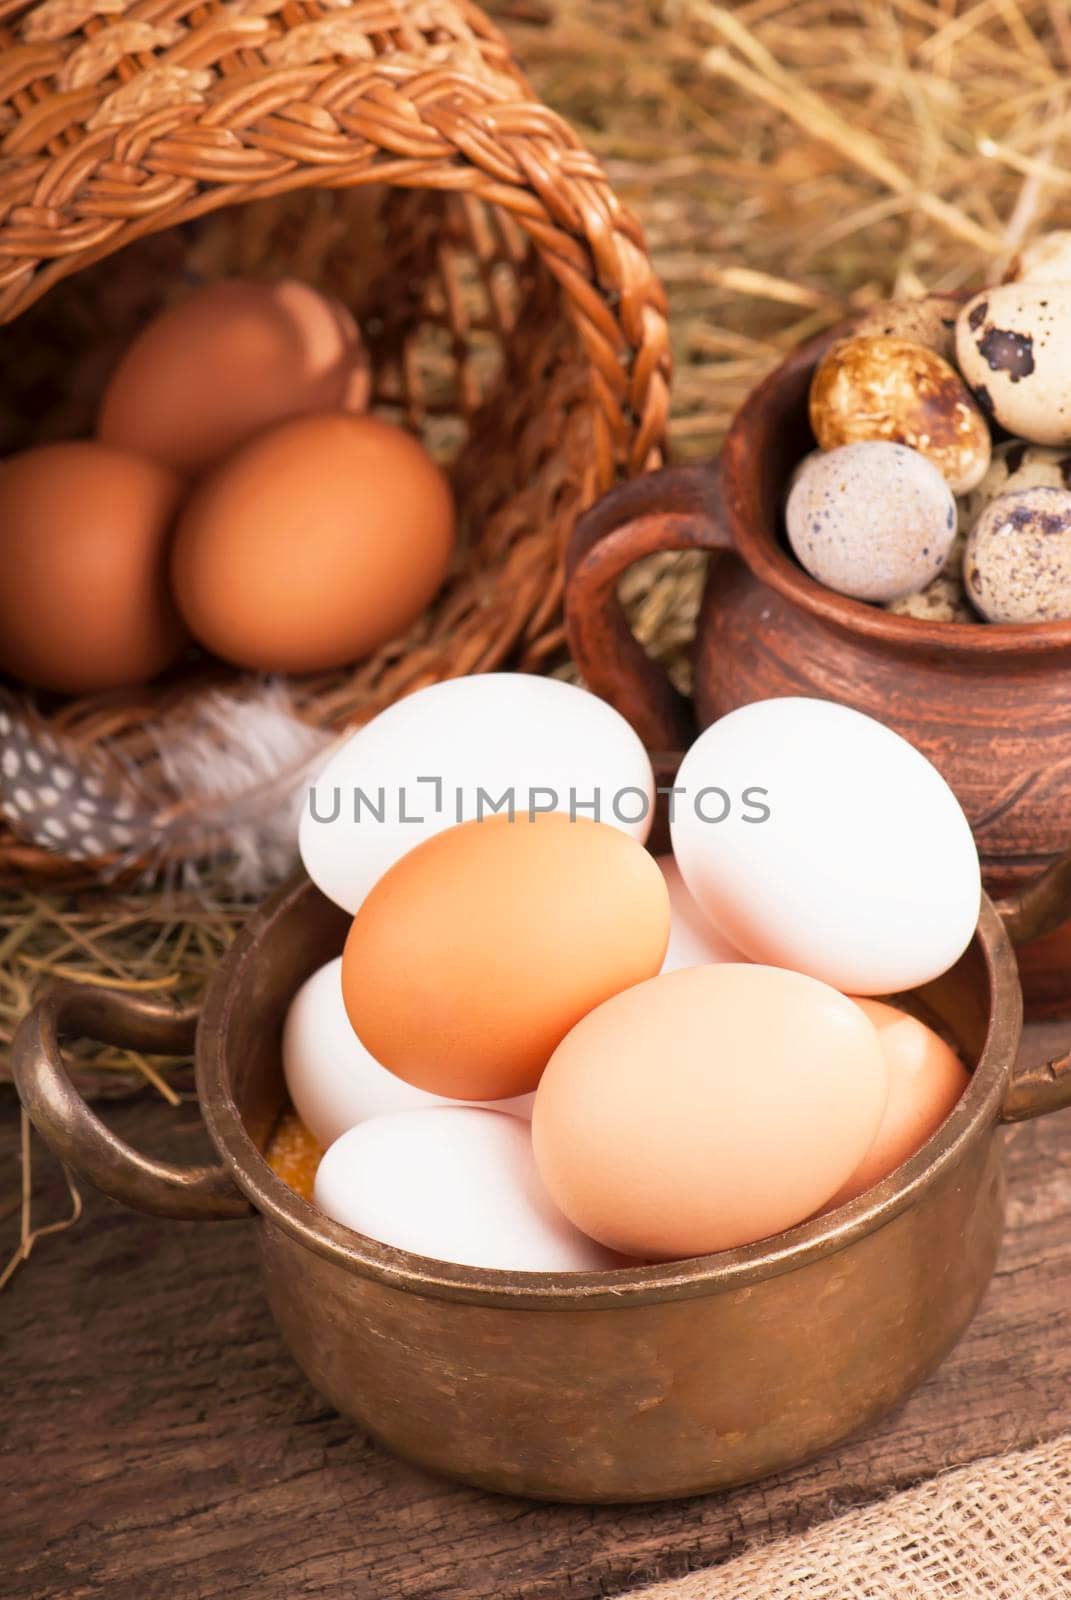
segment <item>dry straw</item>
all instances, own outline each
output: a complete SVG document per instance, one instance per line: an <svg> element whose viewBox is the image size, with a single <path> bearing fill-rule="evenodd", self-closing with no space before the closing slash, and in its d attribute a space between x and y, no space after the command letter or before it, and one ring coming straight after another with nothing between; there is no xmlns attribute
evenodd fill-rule
<svg viewBox="0 0 1071 1600"><path fill-rule="evenodd" d="M993 278L1024 236L1071 221L1071 23L1064 0L755 0L729 9L697 0L503 0L497 10L539 96L569 119L606 166L615 190L641 216L658 273L669 290L676 369L671 436L677 455L711 455L745 392L796 340L885 295L959 288ZM37 894L9 895L0 924L0 1044L45 972L59 970L196 991L244 915L241 904L167 904L99 893L64 900ZM629 578L629 599L643 636L683 683L702 565L693 557L661 557ZM169 1083L170 1066L106 1052L98 1058L97 1085ZM0 1182L0 1213L19 1197Z"/></svg>

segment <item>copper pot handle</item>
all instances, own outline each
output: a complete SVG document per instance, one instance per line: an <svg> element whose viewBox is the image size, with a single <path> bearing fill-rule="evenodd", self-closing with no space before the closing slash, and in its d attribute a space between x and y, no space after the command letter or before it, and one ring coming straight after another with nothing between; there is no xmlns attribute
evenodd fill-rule
<svg viewBox="0 0 1071 1600"><path fill-rule="evenodd" d="M1040 938L1062 926L1071 914L1071 856L1070 852L1051 865L1047 870L1017 893L1001 900L996 906L1011 941L1015 946ZM1071 1050L1061 1057L1014 1075L1010 1082L1001 1113L1003 1122L1018 1122L1071 1106L1071 1055Z"/></svg>
<svg viewBox="0 0 1071 1600"><path fill-rule="evenodd" d="M19 1097L37 1131L60 1159L106 1195L139 1211L176 1219L225 1220L251 1215L253 1209L221 1165L183 1167L162 1162L136 1151L116 1135L97 1116L76 1089L64 1063L60 1047L60 1035L90 1037L108 1043L161 1054L186 1054L193 1050L197 1011L118 990L62 983L50 988L19 1025L12 1047L13 1076Z"/></svg>
<svg viewBox="0 0 1071 1600"><path fill-rule="evenodd" d="M734 548L724 520L717 463L674 466L632 480L609 491L578 521L567 551L565 605L567 634L572 654L588 687L612 704L632 725L650 751L686 750L697 733L692 704L673 687L664 671L648 657L631 631L617 595L618 580L633 563L655 552L701 549L724 552Z"/></svg>

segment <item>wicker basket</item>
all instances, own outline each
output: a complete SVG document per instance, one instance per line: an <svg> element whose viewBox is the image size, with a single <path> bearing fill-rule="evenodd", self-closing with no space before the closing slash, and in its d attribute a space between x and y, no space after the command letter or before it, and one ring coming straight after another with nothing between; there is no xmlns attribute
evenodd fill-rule
<svg viewBox="0 0 1071 1600"><path fill-rule="evenodd" d="M658 463L667 411L668 351L665 305L636 221L619 205L601 169L564 122L534 98L499 32L468 0L135 0L46 0L34 6L0 0L0 323L0 452L86 431L104 380L126 339L157 308L200 282L225 274L302 277L340 297L360 320L374 361L376 409L416 430L451 473L461 515L462 561L435 604L406 636L352 669L292 684L300 715L328 728L362 720L404 692L440 678L510 663L535 668L560 647L561 554L576 516L617 477ZM144 725L172 716L205 681L241 682L210 662L142 689L43 707L55 730L145 765ZM0 877L71 878L71 863L0 832Z"/></svg>

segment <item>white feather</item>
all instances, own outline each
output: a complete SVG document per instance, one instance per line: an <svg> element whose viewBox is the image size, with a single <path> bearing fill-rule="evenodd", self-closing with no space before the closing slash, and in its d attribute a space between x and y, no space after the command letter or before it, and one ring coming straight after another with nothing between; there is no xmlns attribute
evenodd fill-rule
<svg viewBox="0 0 1071 1600"><path fill-rule="evenodd" d="M310 770L320 765L337 737L305 723L297 714L286 682L272 679L253 692L209 691L195 700L184 717L150 730L166 785L182 808L158 825L154 851L160 858L186 862L184 878L203 881L207 866L213 879L222 875L229 888L241 893L260 894L284 876L297 863L297 827Z"/></svg>

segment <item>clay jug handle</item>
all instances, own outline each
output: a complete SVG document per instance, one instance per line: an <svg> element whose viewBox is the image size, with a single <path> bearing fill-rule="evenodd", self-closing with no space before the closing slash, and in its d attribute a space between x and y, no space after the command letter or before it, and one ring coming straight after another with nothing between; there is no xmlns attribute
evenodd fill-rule
<svg viewBox="0 0 1071 1600"><path fill-rule="evenodd" d="M690 464L670 467L610 489L577 523L567 552L565 606L567 634L572 654L588 687L622 712L652 752L683 750L695 739L696 727L692 704L673 687L663 669L650 660L632 633L617 595L618 581L631 564L655 552L699 549L725 551L733 548L724 521L717 464Z"/></svg>

